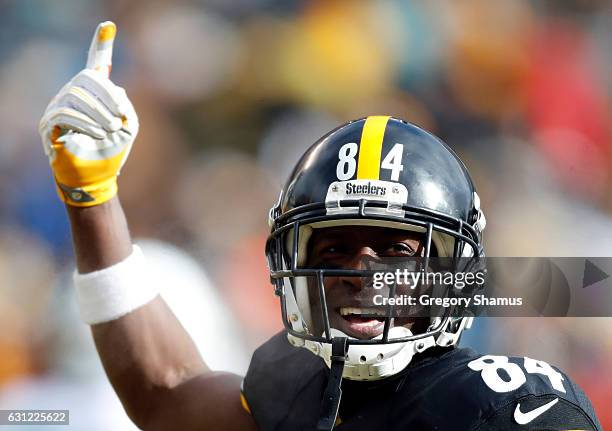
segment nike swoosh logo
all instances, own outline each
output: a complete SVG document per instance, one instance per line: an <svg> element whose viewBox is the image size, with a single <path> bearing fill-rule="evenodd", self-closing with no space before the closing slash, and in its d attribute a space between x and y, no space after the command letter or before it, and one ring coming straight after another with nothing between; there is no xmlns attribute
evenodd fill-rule
<svg viewBox="0 0 612 431"><path fill-rule="evenodd" d="M514 419L518 424L523 425L527 424L532 421L555 405L560 399L557 398L531 411L523 413L520 409L520 402L516 407L514 414Z"/></svg>

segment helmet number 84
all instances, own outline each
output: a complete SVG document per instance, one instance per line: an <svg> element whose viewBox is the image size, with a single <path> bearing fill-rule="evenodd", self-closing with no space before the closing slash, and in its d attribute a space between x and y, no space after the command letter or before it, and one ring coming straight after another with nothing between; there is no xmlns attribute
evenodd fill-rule
<svg viewBox="0 0 612 431"><path fill-rule="evenodd" d="M339 160L337 166L336 172L338 180L344 181L350 179L354 176L357 169L357 163L356 156L359 148L357 143L351 142L345 144L340 147L338 155ZM403 170L402 160L404 147L402 144L396 143L382 161L380 168L392 171L390 177L392 181L399 181L400 172Z"/></svg>
<svg viewBox="0 0 612 431"><path fill-rule="evenodd" d="M509 362L509 358L505 356L486 355L470 362L467 366L472 370L481 372L481 376L488 387L497 393L509 392L517 389L526 382L526 378L525 374L519 365ZM532 374L539 374L547 377L552 387L559 392L565 393L562 374L555 370L546 362L525 357L524 360L524 368L527 373ZM499 373L501 369L505 372L503 378Z"/></svg>

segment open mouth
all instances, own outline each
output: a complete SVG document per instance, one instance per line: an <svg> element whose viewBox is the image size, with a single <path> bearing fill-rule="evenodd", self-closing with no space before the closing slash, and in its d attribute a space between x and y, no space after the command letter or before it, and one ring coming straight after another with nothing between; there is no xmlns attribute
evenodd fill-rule
<svg viewBox="0 0 612 431"><path fill-rule="evenodd" d="M358 319L377 320L384 321L386 314L384 310L378 308L372 307L340 307L339 312L342 317L348 320L353 319Z"/></svg>
<svg viewBox="0 0 612 431"><path fill-rule="evenodd" d="M337 311L341 317L340 322L341 330L348 335L356 338L365 339L372 338L382 334L384 328L385 314L383 310L371 307L340 307Z"/></svg>

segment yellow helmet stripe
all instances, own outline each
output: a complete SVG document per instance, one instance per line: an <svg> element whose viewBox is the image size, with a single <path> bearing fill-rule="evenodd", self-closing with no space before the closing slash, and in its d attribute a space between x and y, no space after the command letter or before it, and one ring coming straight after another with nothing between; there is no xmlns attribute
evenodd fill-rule
<svg viewBox="0 0 612 431"><path fill-rule="evenodd" d="M366 120L363 129L360 144L358 160L357 179L379 179L382 145L385 131L389 116L369 116Z"/></svg>

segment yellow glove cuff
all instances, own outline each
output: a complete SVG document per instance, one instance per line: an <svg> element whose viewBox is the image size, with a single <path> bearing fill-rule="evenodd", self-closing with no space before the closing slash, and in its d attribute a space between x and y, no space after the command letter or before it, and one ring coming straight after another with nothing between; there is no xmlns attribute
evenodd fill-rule
<svg viewBox="0 0 612 431"><path fill-rule="evenodd" d="M56 180L58 194L61 200L68 205L80 207L89 207L99 205L111 199L116 195L118 190L117 181L117 177L113 177L109 179L92 185L76 188L72 188L62 184Z"/></svg>

